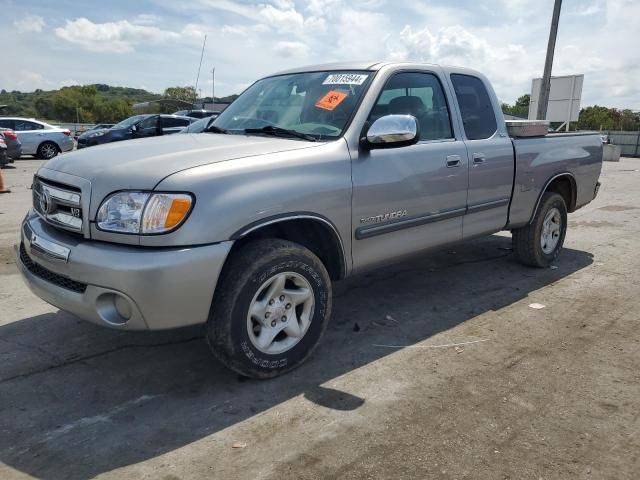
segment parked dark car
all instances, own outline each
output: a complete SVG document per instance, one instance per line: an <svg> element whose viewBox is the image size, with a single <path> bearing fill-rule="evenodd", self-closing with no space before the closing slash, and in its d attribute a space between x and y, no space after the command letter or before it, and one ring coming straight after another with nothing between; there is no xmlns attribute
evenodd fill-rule
<svg viewBox="0 0 640 480"><path fill-rule="evenodd" d="M145 114L130 117L107 129L99 129L87 131L78 137L77 149L117 141L171 134L179 132L183 128L191 124L195 119L190 117L171 115Z"/></svg>
<svg viewBox="0 0 640 480"><path fill-rule="evenodd" d="M199 119L209 117L215 118L221 114L217 111L205 110L179 110L181 111L174 112L173 115L182 116L186 116Z"/></svg>
<svg viewBox="0 0 640 480"><path fill-rule="evenodd" d="M17 135L13 130L4 128L0 128L0 139L3 139L6 145L7 149L7 155L11 163L16 159L19 159L22 154L22 145Z"/></svg>
<svg viewBox="0 0 640 480"><path fill-rule="evenodd" d="M97 130L107 129L111 128L116 124L108 123L100 123L102 124L97 124L87 129L83 128L75 132L75 137L76 139L81 135L85 133Z"/></svg>
<svg viewBox="0 0 640 480"><path fill-rule="evenodd" d="M86 131L102 129L107 129L111 128L116 124L108 123L104 123L100 124L97 124L92 127Z"/></svg>

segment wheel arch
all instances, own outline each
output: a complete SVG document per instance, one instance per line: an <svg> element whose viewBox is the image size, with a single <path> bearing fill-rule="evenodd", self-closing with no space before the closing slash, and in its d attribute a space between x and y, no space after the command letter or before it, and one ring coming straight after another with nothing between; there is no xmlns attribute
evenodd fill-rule
<svg viewBox="0 0 640 480"><path fill-rule="evenodd" d="M336 280L346 277L347 273L347 260L343 242L337 228L330 220L323 216L312 212L295 212L268 217L254 222L236 231L230 238L234 243L231 253L252 240L259 238L279 238L297 243L309 249L321 260L328 272L331 279Z"/></svg>
<svg viewBox="0 0 640 480"><path fill-rule="evenodd" d="M55 141L51 139L45 139L40 142L36 148L36 155L40 150L40 149L44 144L49 143L54 145L58 151L58 153L59 153L63 152L59 144Z"/></svg>
<svg viewBox="0 0 640 480"><path fill-rule="evenodd" d="M560 194L563 198L567 206L567 211L570 213L576 210L577 187L575 178L573 174L569 172L562 172L553 176L546 182L544 187L540 192L531 216L528 223L530 224L535 217L539 208L544 193L549 192L554 192Z"/></svg>

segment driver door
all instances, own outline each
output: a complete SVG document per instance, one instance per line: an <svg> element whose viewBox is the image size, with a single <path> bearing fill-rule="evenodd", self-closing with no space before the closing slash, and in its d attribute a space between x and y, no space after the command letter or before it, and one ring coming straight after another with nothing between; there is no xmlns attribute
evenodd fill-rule
<svg viewBox="0 0 640 480"><path fill-rule="evenodd" d="M461 138L455 138L449 109L440 78L433 72L397 72L387 82L370 114L365 129L377 119L388 114L410 114L417 118L420 136L418 143L410 146L361 151L352 166L353 184L353 258L355 270L367 268L425 249L462 239L463 216L466 210L468 179L466 147Z"/></svg>
<svg viewBox="0 0 640 480"><path fill-rule="evenodd" d="M156 136L161 132L160 125L160 115L155 115L150 117L143 120L137 124L137 129L133 133L133 138L140 138Z"/></svg>

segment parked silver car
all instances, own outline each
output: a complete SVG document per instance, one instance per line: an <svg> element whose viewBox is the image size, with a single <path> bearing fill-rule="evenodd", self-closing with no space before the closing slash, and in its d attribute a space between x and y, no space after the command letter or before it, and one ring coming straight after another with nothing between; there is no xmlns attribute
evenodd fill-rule
<svg viewBox="0 0 640 480"><path fill-rule="evenodd" d="M22 155L34 155L42 159L49 159L54 157L59 153L73 150L74 146L74 141L70 130L53 126L44 122L33 119L29 119L14 117L0 117L0 128L8 128L14 130L22 144Z"/></svg>

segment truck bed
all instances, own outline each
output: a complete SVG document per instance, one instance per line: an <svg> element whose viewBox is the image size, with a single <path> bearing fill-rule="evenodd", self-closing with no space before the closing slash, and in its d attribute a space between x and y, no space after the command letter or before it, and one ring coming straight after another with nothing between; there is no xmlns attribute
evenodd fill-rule
<svg viewBox="0 0 640 480"><path fill-rule="evenodd" d="M559 175L568 174L576 190L575 200L568 206L569 211L573 211L588 203L595 197L597 184L602 165L602 143L598 132L570 132L566 133L553 133L540 137L512 138L515 167L514 184L507 228L517 228L527 224L531 219L546 185Z"/></svg>

